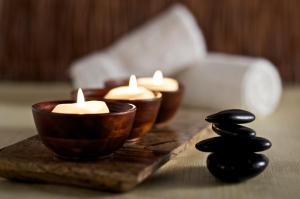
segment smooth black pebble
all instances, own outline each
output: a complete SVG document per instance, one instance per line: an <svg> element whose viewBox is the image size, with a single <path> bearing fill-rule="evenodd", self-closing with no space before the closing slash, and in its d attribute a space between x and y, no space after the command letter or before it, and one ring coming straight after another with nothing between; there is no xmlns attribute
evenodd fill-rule
<svg viewBox="0 0 300 199"><path fill-rule="evenodd" d="M213 124L211 129L219 135L224 136L244 137L254 137L256 136L256 132L252 129L244 126L234 124L230 125L220 124Z"/></svg>
<svg viewBox="0 0 300 199"><path fill-rule="evenodd" d="M227 123L233 124L231 123L238 124L247 123L251 122L255 120L255 115L250 112L244 110L238 109L229 109L231 110L226 110L216 113L212 115L207 116L205 120L211 123L218 123L229 124Z"/></svg>
<svg viewBox="0 0 300 199"><path fill-rule="evenodd" d="M255 176L259 174L267 167L269 160L265 155L252 153L243 155L244 156L229 154L213 153L208 156L207 161L207 166L212 175L221 180L227 182L238 182Z"/></svg>
<svg viewBox="0 0 300 199"><path fill-rule="evenodd" d="M261 137L245 138L236 138L230 137L232 138L220 137L214 137L209 139L203 140L197 143L195 147L199 150L205 152L234 152L238 153L251 152L256 152L263 151L269 149L272 145L270 141L266 139Z"/></svg>

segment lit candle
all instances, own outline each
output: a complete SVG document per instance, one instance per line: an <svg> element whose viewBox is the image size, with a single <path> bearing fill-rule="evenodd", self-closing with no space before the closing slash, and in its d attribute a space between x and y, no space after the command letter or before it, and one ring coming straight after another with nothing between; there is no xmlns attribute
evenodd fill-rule
<svg viewBox="0 0 300 199"><path fill-rule="evenodd" d="M85 101L83 93L81 89L79 89L77 95L77 102L75 103L61 104L59 104L51 111L55 113L74 114L96 114L109 113L109 110L105 102L101 101Z"/></svg>
<svg viewBox="0 0 300 199"><path fill-rule="evenodd" d="M106 94L105 98L108 99L113 99L130 100L149 99L155 98L155 96L153 92L143 87L139 87L137 84L137 81L135 76L133 75L131 75L129 83L129 86L123 86L117 87L111 90Z"/></svg>
<svg viewBox="0 0 300 199"><path fill-rule="evenodd" d="M179 86L177 80L170 78L163 77L163 73L159 70L155 72L152 78L147 77L139 78L138 81L138 85L149 89L153 91L177 91Z"/></svg>

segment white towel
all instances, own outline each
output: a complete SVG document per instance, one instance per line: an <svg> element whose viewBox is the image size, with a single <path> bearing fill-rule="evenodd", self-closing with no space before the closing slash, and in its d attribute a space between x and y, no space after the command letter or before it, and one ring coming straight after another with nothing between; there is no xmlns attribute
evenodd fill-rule
<svg viewBox="0 0 300 199"><path fill-rule="evenodd" d="M75 62L71 67L71 76L76 87L90 87L101 86L104 80L111 77L128 76L131 74L135 74L139 76L151 76L155 70L160 69L168 76L173 75L184 68L190 63L205 56L206 54L206 47L203 35L197 25L196 21L188 9L184 6L180 4L176 4L161 14L134 31L126 35L105 51L99 52Z"/></svg>
<svg viewBox="0 0 300 199"><path fill-rule="evenodd" d="M205 56L206 54L206 46L204 38L198 26L196 21L188 9L182 5L177 4L131 33L127 35L120 40L110 49L110 53L119 59L122 64L126 66L131 73L138 75L152 75L155 70L162 70L165 75L172 75L184 68L187 64Z"/></svg>
<svg viewBox="0 0 300 199"><path fill-rule="evenodd" d="M184 103L189 106L204 107L217 109L242 108L253 112L260 116L265 116L273 112L276 108L280 100L282 90L281 79L276 69L272 63L265 59L261 58L255 58L222 54L211 53L204 59L200 59L177 76L184 83L186 91L184 99Z"/></svg>
<svg viewBox="0 0 300 199"><path fill-rule="evenodd" d="M131 74L135 74L139 76L151 76L155 70L159 69L163 71L166 76L171 76L183 70L178 76L185 86L186 90L184 99L184 103L189 106L204 107L219 109L237 108L241 108L249 110L255 113L259 116L264 116L273 112L278 105L281 95L282 88L280 78L276 69L270 62L264 59L220 54L207 54L204 38L201 31L192 15L186 7L178 4L172 7L163 13L134 31L123 37L109 48L101 52L97 52L91 55L77 61L71 67L71 76L76 87L101 87L106 79L110 78L127 77Z"/></svg>
<svg viewBox="0 0 300 199"><path fill-rule="evenodd" d="M73 81L74 87L79 88L93 88L102 87L105 80L111 78L123 78L131 76L127 69L123 67L119 62L110 55L106 53L96 53L85 57L73 63L70 72L71 77Z"/></svg>

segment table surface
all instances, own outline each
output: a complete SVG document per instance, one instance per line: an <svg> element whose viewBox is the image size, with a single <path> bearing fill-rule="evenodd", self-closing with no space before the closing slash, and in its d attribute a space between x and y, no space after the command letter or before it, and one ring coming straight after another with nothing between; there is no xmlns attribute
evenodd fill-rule
<svg viewBox="0 0 300 199"><path fill-rule="evenodd" d="M242 183L234 184L228 184L222 183L215 179L208 171L205 166L207 154L199 152L192 146L184 152L165 165L155 174L135 189L129 192L121 194L115 194L85 189L43 184L36 184L16 183L0 178L0 199L13 198L42 198L131 198L211 198L215 199L220 198L236 198L241 199L274 198L300 198L300 130L300 87L285 87L281 105L276 112L270 116L265 118L260 118L251 124L251 127L255 128L259 136L267 137L272 141L273 147L264 153L269 157L270 161L269 167L259 176ZM33 84L22 84L0 83L0 148L21 140L32 135L36 134L33 123L30 105L34 102L52 99L62 99L68 97L68 93L71 89L70 85L62 84L49 85ZM202 112L209 113L213 110L201 110Z"/></svg>

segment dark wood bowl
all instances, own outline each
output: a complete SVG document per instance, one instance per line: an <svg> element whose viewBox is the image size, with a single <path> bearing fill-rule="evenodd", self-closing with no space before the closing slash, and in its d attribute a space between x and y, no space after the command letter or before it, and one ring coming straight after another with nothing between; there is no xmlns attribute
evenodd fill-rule
<svg viewBox="0 0 300 199"><path fill-rule="evenodd" d="M108 156L121 147L127 139L130 133L133 124L136 111L136 107L132 104L124 103L106 102L111 113L97 114L71 114L53 113L51 112L56 105L64 103L72 103L74 102L69 100L67 101L56 101L42 102L32 105L32 111L36 127L39 135L43 143L60 158L75 160L93 159L95 158Z"/></svg>
<svg viewBox="0 0 300 199"><path fill-rule="evenodd" d="M179 85L179 89L176 91L162 91L162 100L161 105L157 118L155 122L157 124L161 124L166 122L170 120L176 113L180 106L183 96L184 92L184 88L182 84L180 82Z"/></svg>
<svg viewBox="0 0 300 199"><path fill-rule="evenodd" d="M160 106L161 102L161 93L159 92L154 92L154 93L156 97L152 99L129 100L118 100L104 99L104 96L109 92L110 88L100 88L98 89L83 89L84 97L85 95L86 100L102 100L115 102L130 103L135 105L137 109L135 118L131 132L129 138L128 136L128 141L133 142L135 142L142 138L145 134L149 132L153 126L154 122L155 123ZM77 90L73 90L71 94L72 99L76 99L77 94Z"/></svg>
<svg viewBox="0 0 300 199"><path fill-rule="evenodd" d="M159 112L157 118L155 122L157 124L161 124L166 122L170 120L175 114L180 106L183 96L184 92L184 88L183 84L179 82L179 89L176 91L160 91L162 94L162 100ZM129 81L128 79L109 79L104 82L104 86L109 89L116 87L127 85L128 85Z"/></svg>

